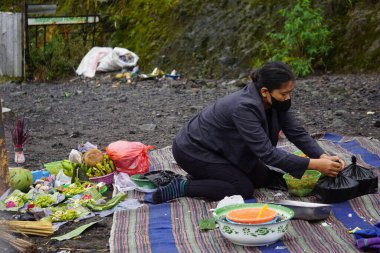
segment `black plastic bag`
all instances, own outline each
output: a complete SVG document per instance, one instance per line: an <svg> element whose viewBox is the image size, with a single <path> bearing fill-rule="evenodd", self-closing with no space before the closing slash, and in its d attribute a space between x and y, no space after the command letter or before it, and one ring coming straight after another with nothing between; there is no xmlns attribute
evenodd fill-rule
<svg viewBox="0 0 380 253"><path fill-rule="evenodd" d="M359 188L357 192L357 196L361 196L363 195L377 193L378 189L378 178L371 169L367 169L356 164L357 160L355 156L352 156L352 164L348 166L341 172L342 174L358 181L359 183Z"/></svg>
<svg viewBox="0 0 380 253"><path fill-rule="evenodd" d="M171 182L174 178L182 176L171 171L167 170L160 170L158 171L154 171L146 173L140 176L140 179L147 179L157 186L158 187L164 186Z"/></svg>
<svg viewBox="0 0 380 253"><path fill-rule="evenodd" d="M315 187L314 190L315 195L324 203L333 203L342 202L356 197L359 186L359 183L355 180L340 173L335 178L326 176L320 178Z"/></svg>

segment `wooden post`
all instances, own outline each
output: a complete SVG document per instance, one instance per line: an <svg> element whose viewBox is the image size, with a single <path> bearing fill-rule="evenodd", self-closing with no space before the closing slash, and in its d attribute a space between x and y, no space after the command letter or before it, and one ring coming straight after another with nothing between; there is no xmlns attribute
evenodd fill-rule
<svg viewBox="0 0 380 253"><path fill-rule="evenodd" d="M29 38L28 19L28 15L29 17L28 10L28 6L27 1L25 1L24 12L24 36L24 74L23 79L24 81L30 79L33 72L30 68L30 59L29 42Z"/></svg>
<svg viewBox="0 0 380 253"><path fill-rule="evenodd" d="M6 145L5 138L4 124L2 114L2 106L0 101L0 195L1 195L10 187L9 166L8 162Z"/></svg>

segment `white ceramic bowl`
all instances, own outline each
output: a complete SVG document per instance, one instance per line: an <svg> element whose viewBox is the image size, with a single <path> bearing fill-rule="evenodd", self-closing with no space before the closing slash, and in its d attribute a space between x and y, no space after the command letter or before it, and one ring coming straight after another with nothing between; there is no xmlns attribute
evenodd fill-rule
<svg viewBox="0 0 380 253"><path fill-rule="evenodd" d="M281 219L275 223L271 224L251 224L231 223L225 219L226 214L231 211L237 209L257 207L259 208L263 206L263 203L250 203L248 204L238 204L230 205L216 209L213 213L215 219L223 236L235 244L247 246L260 246L274 243L280 239L286 232L289 221L294 215L294 211L281 205L267 204L268 208L276 210Z"/></svg>

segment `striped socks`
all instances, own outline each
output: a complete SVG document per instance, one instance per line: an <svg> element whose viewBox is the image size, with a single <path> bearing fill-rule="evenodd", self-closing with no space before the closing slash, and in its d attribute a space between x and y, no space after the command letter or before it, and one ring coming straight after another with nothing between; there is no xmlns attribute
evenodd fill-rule
<svg viewBox="0 0 380 253"><path fill-rule="evenodd" d="M185 191L187 183L187 180L183 178L174 178L168 185L161 187L155 192L152 195L153 204L154 203L159 203L171 200L177 198L185 196Z"/></svg>

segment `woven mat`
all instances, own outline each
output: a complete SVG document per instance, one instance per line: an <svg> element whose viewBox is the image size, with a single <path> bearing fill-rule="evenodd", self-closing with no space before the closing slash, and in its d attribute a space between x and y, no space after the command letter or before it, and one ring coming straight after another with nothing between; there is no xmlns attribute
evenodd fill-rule
<svg viewBox="0 0 380 253"><path fill-rule="evenodd" d="M148 252L159 253L186 252L191 253L202 252L274 252L278 253L293 252L362 252L355 247L355 238L347 231L357 227L364 229L369 228L380 219L380 194L371 194L333 205L333 213L328 219L314 222L299 220L292 220L289 224L287 234L279 241L271 245L258 247L246 247L233 244L223 237L218 229L212 230L207 232L199 230L199 220L212 217L210 209L215 208L218 203L194 198L182 198L166 203L156 205L148 204L138 209L121 211L114 214L113 223L110 239L110 252ZM315 136L323 149L329 153L343 156L348 163L352 155L357 155L359 165L377 168L376 173L380 175L380 141L363 137L348 137L331 134ZM186 174L174 162L170 147L150 152L150 160L155 170L172 170L181 174ZM285 192L271 190L263 188L255 191L253 198L245 202L259 202L273 199L275 195L283 199L317 202L316 198L312 196L300 198L292 196ZM283 149L293 152L298 150L284 139L277 144ZM145 193L131 192L128 197L143 200Z"/></svg>

